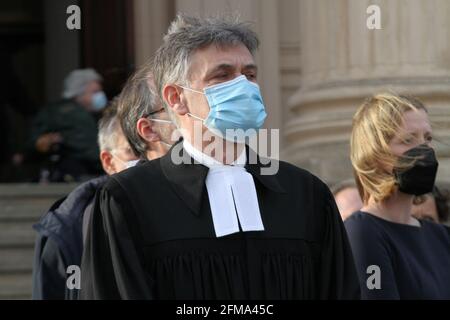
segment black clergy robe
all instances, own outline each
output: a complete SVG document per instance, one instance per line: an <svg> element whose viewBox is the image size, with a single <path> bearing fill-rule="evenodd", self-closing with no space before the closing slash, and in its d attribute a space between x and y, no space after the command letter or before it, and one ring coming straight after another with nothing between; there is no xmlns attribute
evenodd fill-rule
<svg viewBox="0 0 450 320"><path fill-rule="evenodd" d="M276 175L262 175L260 170L264 165L258 160L258 164L248 164L244 167L254 178L261 215L265 230L254 232L241 232L217 238L215 234L205 181L209 169L201 164L173 164L170 152L160 159L147 162L110 177L103 189L97 193L82 261L81 298L88 299L360 299L360 290L351 250L344 227L332 195L326 185L309 172L281 161ZM247 153L252 151L247 146Z"/></svg>

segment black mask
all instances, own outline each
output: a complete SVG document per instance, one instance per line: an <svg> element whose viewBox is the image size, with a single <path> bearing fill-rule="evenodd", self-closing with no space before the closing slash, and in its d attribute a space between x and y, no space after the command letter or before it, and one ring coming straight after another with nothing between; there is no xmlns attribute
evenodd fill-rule
<svg viewBox="0 0 450 320"><path fill-rule="evenodd" d="M438 162L435 155L434 149L426 145L421 145L411 149L404 153L403 157L404 161L412 161L412 159L417 159L412 167L406 170L394 169L394 173L396 178L399 190L404 193L419 196L431 192L434 185L438 166Z"/></svg>

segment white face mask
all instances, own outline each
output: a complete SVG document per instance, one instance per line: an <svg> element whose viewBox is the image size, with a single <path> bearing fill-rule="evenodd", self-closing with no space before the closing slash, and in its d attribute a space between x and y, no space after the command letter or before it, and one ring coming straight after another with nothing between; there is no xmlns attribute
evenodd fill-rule
<svg viewBox="0 0 450 320"><path fill-rule="evenodd" d="M119 157L112 153L113 158L114 157L125 166L126 169L133 167L141 160L139 159L127 161L126 162L119 158Z"/></svg>
<svg viewBox="0 0 450 320"><path fill-rule="evenodd" d="M133 167L137 165L137 163L141 160L139 159L135 160L127 161L125 165L127 169Z"/></svg>

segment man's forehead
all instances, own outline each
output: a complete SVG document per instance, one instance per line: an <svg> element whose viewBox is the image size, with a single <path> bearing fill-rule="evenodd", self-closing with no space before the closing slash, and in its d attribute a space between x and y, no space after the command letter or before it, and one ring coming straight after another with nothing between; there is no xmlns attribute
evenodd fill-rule
<svg viewBox="0 0 450 320"><path fill-rule="evenodd" d="M245 67L252 67L257 66L253 56L248 49L244 45L226 46L226 47L214 45L210 45L206 47L196 50L191 59L192 72L198 71L205 72L222 66Z"/></svg>

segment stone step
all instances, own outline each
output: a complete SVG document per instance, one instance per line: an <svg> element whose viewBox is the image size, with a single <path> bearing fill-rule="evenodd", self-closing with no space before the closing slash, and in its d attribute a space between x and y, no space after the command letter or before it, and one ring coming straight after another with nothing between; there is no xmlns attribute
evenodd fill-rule
<svg viewBox="0 0 450 320"><path fill-rule="evenodd" d="M34 254L34 245L36 233L32 227L49 208L57 200L71 192L78 185L74 184L51 184L47 185L31 184L0 184L0 299L30 299L32 287L32 265Z"/></svg>
<svg viewBox="0 0 450 320"><path fill-rule="evenodd" d="M77 185L75 184L52 184L48 185L30 184L0 184L0 222L17 221L37 221L49 208L54 202L71 192Z"/></svg>
<svg viewBox="0 0 450 320"><path fill-rule="evenodd" d="M31 299L32 293L32 273L22 273L18 272L16 273L10 273L4 274L0 273L0 299Z"/></svg>
<svg viewBox="0 0 450 320"><path fill-rule="evenodd" d="M19 184L0 184L0 199L23 198L56 198L56 199L69 193L74 189L75 189L78 184L53 183L44 185L40 184L32 184L23 183Z"/></svg>
<svg viewBox="0 0 450 320"><path fill-rule="evenodd" d="M33 222L0 222L0 248L20 248L33 247L35 241L36 233L32 228Z"/></svg>
<svg viewBox="0 0 450 320"><path fill-rule="evenodd" d="M23 272L31 272L32 268L34 253L34 248L0 248L0 273Z"/></svg>
<svg viewBox="0 0 450 320"><path fill-rule="evenodd" d="M21 221L38 221L41 216L49 210L50 206L54 203L54 199L28 199L13 199L8 201L0 200L0 222Z"/></svg>

